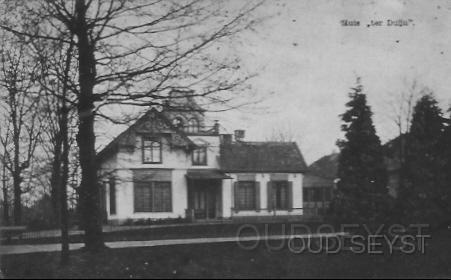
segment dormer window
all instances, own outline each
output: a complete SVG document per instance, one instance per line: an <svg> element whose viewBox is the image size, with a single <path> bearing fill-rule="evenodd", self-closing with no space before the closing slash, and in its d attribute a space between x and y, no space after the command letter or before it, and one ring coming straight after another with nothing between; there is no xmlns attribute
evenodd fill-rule
<svg viewBox="0 0 451 280"><path fill-rule="evenodd" d="M207 148L206 146L202 146L197 148L193 151L192 157L192 161L193 165L207 165Z"/></svg>
<svg viewBox="0 0 451 280"><path fill-rule="evenodd" d="M199 130L199 124L197 120L193 118L188 121L188 125L186 131L188 133L197 133Z"/></svg>
<svg viewBox="0 0 451 280"><path fill-rule="evenodd" d="M144 137L146 138L143 138L142 146L143 156L143 163L161 163L162 161L162 148L161 139Z"/></svg>
<svg viewBox="0 0 451 280"><path fill-rule="evenodd" d="M181 117L178 117L174 118L172 123L174 127L178 129L182 129L184 127L184 123L182 118Z"/></svg>

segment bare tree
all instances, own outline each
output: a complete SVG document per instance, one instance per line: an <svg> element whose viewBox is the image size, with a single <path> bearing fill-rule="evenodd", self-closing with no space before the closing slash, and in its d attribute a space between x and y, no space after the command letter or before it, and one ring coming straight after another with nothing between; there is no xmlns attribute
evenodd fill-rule
<svg viewBox="0 0 451 280"><path fill-rule="evenodd" d="M62 201L61 196L66 184L62 178L66 176L63 171L63 166L69 163L69 159L65 154L69 152L64 150L64 146L67 145L69 150L73 145L73 130L68 127L76 124L76 118L74 104L75 94L69 91L68 84L76 78L76 68L72 67L74 58L73 52L74 44L65 45L64 43L35 41L33 45L34 50L39 62L41 72L39 80L43 93L41 97L42 101L42 112L46 118L44 139L42 144L48 159L51 164L50 192L54 219L55 223L60 223L61 219L60 215L64 210L61 206ZM67 137L67 143L64 142Z"/></svg>
<svg viewBox="0 0 451 280"><path fill-rule="evenodd" d="M396 192L404 187L406 176L406 166L407 148L409 144L409 136L414 107L418 99L422 96L430 92L428 88L420 85L416 79L410 82L405 81L405 89L391 95L391 99L387 101L388 109L388 117L392 123L397 127L397 135L391 142L388 168L397 173L397 187L395 183Z"/></svg>
<svg viewBox="0 0 451 280"><path fill-rule="evenodd" d="M95 117L100 116L111 119L103 113L102 107L117 104L138 106L163 105L171 88L194 89L188 95L206 98L210 96L227 100L227 95L232 89L236 89L246 81L247 77L239 72L239 62L232 57L221 57L213 47L219 47L218 43L224 43L238 33L253 26L258 21L249 19L250 14L260 6L261 2L246 2L242 7L226 9L221 1L195 0L173 1L82 0L64 1L23 2L28 17L39 20L33 21L34 33L6 21L0 26L5 30L9 31L26 40L40 39L62 41L68 44L68 34L74 35L78 62L78 84L71 85L73 91L77 93L77 106L79 122L77 140L82 178L79 191L85 234L85 245L88 250L96 250L104 247L101 225L100 194L98 185L94 125Z"/></svg>
<svg viewBox="0 0 451 280"><path fill-rule="evenodd" d="M62 248L61 263L66 264L69 258L68 213L68 199L67 190L70 168L70 162L69 155L72 146L70 124L74 122L75 118L74 111L74 95L70 90L69 84L77 76L73 73L76 69L73 65L73 53L75 44L73 42L67 45L62 42L45 42L41 41L33 41L33 46L40 62L41 75L39 80L42 88L45 94L43 107L45 114L49 121L46 124L48 153L52 168L50 184L51 184L51 194L53 210L57 223L59 223L62 233Z"/></svg>
<svg viewBox="0 0 451 280"><path fill-rule="evenodd" d="M23 176L26 169L30 167L36 147L38 143L41 132L40 125L42 124L37 110L39 99L36 90L36 75L33 63L23 44L11 45L13 44L3 44L0 54L0 87L2 91L0 102L6 123L5 127L6 134L1 135L0 142L4 148L2 161L12 176L14 199L14 224L20 224L22 219L22 213L21 196L24 191L21 186L24 179Z"/></svg>
<svg viewBox="0 0 451 280"><path fill-rule="evenodd" d="M396 126L398 131L398 135L403 135L408 133L410 129L410 125L414 106L416 101L427 89L419 86L417 80L413 80L410 85L406 85L406 89L399 92L391 95L391 99L387 103L389 108L389 112L388 116L393 122Z"/></svg>
<svg viewBox="0 0 451 280"><path fill-rule="evenodd" d="M286 125L288 126L281 126L277 128L273 128L269 137L266 138L267 141L284 142L294 142L299 141L300 138L299 133L294 132L290 125Z"/></svg>

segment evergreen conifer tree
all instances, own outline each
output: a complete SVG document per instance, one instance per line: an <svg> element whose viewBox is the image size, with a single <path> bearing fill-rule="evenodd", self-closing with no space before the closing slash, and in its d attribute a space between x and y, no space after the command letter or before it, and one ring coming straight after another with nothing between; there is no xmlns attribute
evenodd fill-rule
<svg viewBox="0 0 451 280"><path fill-rule="evenodd" d="M444 205L442 202L441 174L443 166L443 152L440 147L441 140L444 135L444 120L441 110L432 94L424 94L417 102L414 108L408 140L406 147L406 153L405 178L400 191L398 199L402 206L404 223L428 223L437 226L444 217Z"/></svg>
<svg viewBox="0 0 451 280"><path fill-rule="evenodd" d="M370 108L367 104L366 96L363 92L363 87L360 83L360 79L357 79L357 86L349 93L350 101L346 104L347 110L341 117L343 121L342 130L345 134L345 140L339 141L340 152L338 168L338 191L332 206L332 210L337 217L342 222L377 223L381 222L385 215L384 212L387 208L387 175L381 143L372 121L372 113Z"/></svg>
<svg viewBox="0 0 451 280"><path fill-rule="evenodd" d="M446 125L443 132L440 143L439 152L441 155L442 160L440 174L441 172L441 189L442 193L441 198L441 203L444 209L444 220L448 225L451 224L451 106L448 111L449 111L449 115L446 121Z"/></svg>

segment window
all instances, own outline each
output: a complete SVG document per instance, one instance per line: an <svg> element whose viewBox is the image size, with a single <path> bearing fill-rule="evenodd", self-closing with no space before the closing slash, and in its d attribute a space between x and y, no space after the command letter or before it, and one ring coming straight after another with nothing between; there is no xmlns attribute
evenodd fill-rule
<svg viewBox="0 0 451 280"><path fill-rule="evenodd" d="M135 183L134 192L134 206L135 212L172 212L172 205L171 182L158 182L144 182Z"/></svg>
<svg viewBox="0 0 451 280"><path fill-rule="evenodd" d="M313 197L311 192L311 188L303 188L303 200L306 202L310 202L312 201L312 197Z"/></svg>
<svg viewBox="0 0 451 280"><path fill-rule="evenodd" d="M291 211L293 208L293 192L292 181L280 180L278 181L272 181L268 182L268 210L286 210Z"/></svg>
<svg viewBox="0 0 451 280"><path fill-rule="evenodd" d="M115 179L113 178L111 178L109 182L109 209L110 215L115 215L116 213L116 192Z"/></svg>
<svg viewBox="0 0 451 280"><path fill-rule="evenodd" d="M250 181L238 181L240 182L236 182L235 189L235 208L238 210L257 210L257 207L256 202L258 198L257 197L256 186L256 182Z"/></svg>
<svg viewBox="0 0 451 280"><path fill-rule="evenodd" d="M323 201L323 188L322 187L314 189L314 191L313 200L316 201L320 202Z"/></svg>
<svg viewBox="0 0 451 280"><path fill-rule="evenodd" d="M317 194L316 188L308 187L309 188L304 188L304 201L309 202L314 202L317 195L316 192Z"/></svg>
<svg viewBox="0 0 451 280"><path fill-rule="evenodd" d="M188 125L186 131L188 133L197 133L199 130L199 125L197 120L193 118L188 121Z"/></svg>
<svg viewBox="0 0 451 280"><path fill-rule="evenodd" d="M308 188L304 188L304 201L309 202L315 202L330 201L332 197L332 189L329 187L306 187Z"/></svg>
<svg viewBox="0 0 451 280"><path fill-rule="evenodd" d="M193 165L207 165L207 147L205 146L201 146L203 147L199 147L194 150L192 156L192 161Z"/></svg>
<svg viewBox="0 0 451 280"><path fill-rule="evenodd" d="M181 117L177 117L175 118L174 118L172 123L175 128L182 129L184 126L184 122L182 118Z"/></svg>
<svg viewBox="0 0 451 280"><path fill-rule="evenodd" d="M143 149L142 147L143 153L143 163L161 163L162 161L162 148L161 141L160 139L144 138L143 139Z"/></svg>
<svg viewBox="0 0 451 280"><path fill-rule="evenodd" d="M289 197L289 189L288 191L289 186L288 181L274 181L273 184L273 193L274 199L273 197L274 205L275 209L281 210L285 210L289 208L289 203L288 205Z"/></svg>

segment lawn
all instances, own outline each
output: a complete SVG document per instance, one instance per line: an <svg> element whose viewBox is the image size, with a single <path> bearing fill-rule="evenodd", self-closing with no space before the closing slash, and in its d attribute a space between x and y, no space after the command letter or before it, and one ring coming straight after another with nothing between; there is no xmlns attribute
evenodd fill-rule
<svg viewBox="0 0 451 280"><path fill-rule="evenodd" d="M58 265L59 255L55 253L49 253L5 256L2 260L1 268L6 277L63 278L109 278L113 277L130 278L152 278L161 277L165 278L206 277L222 278L253 277L271 278L278 277L286 278L297 277L407 277L451 277L451 268L449 264L451 257L451 232L448 230L433 234L432 238L428 240L425 254L418 253L410 255L398 253L391 255L385 254L381 255L357 254L347 251L334 255L306 253L294 254L285 247L280 250L269 250L264 244L252 250L241 249L236 243L173 246L144 248L116 249L107 251L94 255L78 251L72 252L70 265L63 268Z"/></svg>
<svg viewBox="0 0 451 280"><path fill-rule="evenodd" d="M234 237L241 227L248 225L247 223L234 223L232 224L196 225L190 224L174 227L148 228L131 229L123 230L118 229L117 231L104 233L105 242L122 241L159 240L164 239L196 238L221 237ZM263 222L250 224L259 234L264 235L268 234L272 235L285 234L291 234L292 225L296 226L300 224L307 226L312 232L316 232L317 228L320 223L266 223ZM23 244L36 244L61 243L60 237L48 237L47 238L17 239L7 241L6 239L2 244L6 245ZM83 236L80 234L70 236L70 243L83 243ZM255 236L255 231L247 227L244 233L249 233ZM309 233L304 230L296 229L295 233Z"/></svg>

